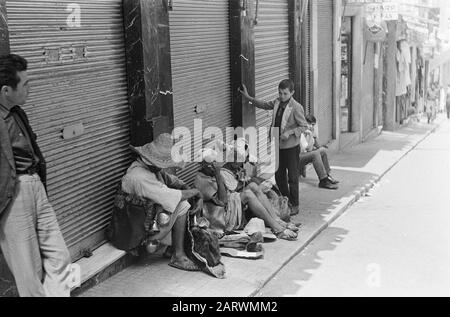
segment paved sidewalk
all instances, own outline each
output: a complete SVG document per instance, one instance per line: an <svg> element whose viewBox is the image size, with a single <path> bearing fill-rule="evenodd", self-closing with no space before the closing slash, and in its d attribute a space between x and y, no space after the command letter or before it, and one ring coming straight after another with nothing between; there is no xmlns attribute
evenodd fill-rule
<svg viewBox="0 0 450 317"><path fill-rule="evenodd" d="M377 138L334 155L331 159L334 177L341 181L340 188L337 192L317 188L318 182L314 170L308 169L306 179L301 180L301 205L304 212L293 220L304 224L297 242L289 242L281 240L265 245L265 256L263 260L252 261L222 257L227 271L226 279L220 280L200 272L185 272L168 267L168 260L161 257L151 256L128 268L80 295L84 297L110 297L242 297L253 296L294 257L300 253L310 242L378 182L383 175L388 171L419 143L434 131L443 117L439 117L435 125L428 125L424 122L411 124L394 133L384 132Z"/></svg>

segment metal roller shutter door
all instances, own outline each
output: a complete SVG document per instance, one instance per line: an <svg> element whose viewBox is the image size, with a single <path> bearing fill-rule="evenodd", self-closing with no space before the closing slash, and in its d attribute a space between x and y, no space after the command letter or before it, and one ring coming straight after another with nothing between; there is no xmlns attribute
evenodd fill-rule
<svg viewBox="0 0 450 317"><path fill-rule="evenodd" d="M288 12L288 0L260 0L258 10L258 23L255 27L255 75L256 97L263 100L273 100L278 97L278 85L282 80L290 78L289 67L289 35ZM256 127L270 127L272 123L272 111L268 111L260 109L256 109ZM259 140L259 147L267 147L267 139ZM261 156L261 160L267 159ZM270 154L270 150L266 151Z"/></svg>
<svg viewBox="0 0 450 317"><path fill-rule="evenodd" d="M193 140L194 119L203 119L203 129L210 127L217 127L221 129L225 139L225 127L232 127L232 116L230 83L229 22L229 8L228 1L218 0L187 0L185 1L174 1L173 8L169 16L171 44L172 74L174 101L174 115L175 127L185 127L189 129ZM184 180L190 182L194 179L198 166L194 162L178 175ZM195 113L195 105L206 106L206 111L202 113ZM201 140L196 140L195 146L199 148Z"/></svg>
<svg viewBox="0 0 450 317"><path fill-rule="evenodd" d="M31 80L31 90L28 103L24 106L48 164L48 194L57 214L60 226L74 260L78 259L84 249L92 249L104 242L104 229L108 224L116 190L122 175L130 163L129 142L129 110L127 101L126 70L121 0L81 0L77 2L81 9L81 27L69 28L66 21L69 14L66 9L72 1L61 0L57 1L7 1L7 8L11 47L11 52L22 55L29 61L29 76ZM83 135L72 139L62 139L63 128L82 122L85 131Z"/></svg>
<svg viewBox="0 0 450 317"><path fill-rule="evenodd" d="M311 4L309 0L302 0L304 1L308 1L307 10L304 17L302 26L305 40L302 44L302 56L303 70L304 78L302 87L303 89L302 95L306 115L312 113L311 106L311 96L312 92L311 85L311 12L310 8Z"/></svg>
<svg viewBox="0 0 450 317"><path fill-rule="evenodd" d="M318 22L318 79L318 98L316 108L319 112L315 115L318 121L319 131L319 140L321 144L325 144L332 139L333 111L332 112L333 100L333 29L333 0L318 0L317 6Z"/></svg>

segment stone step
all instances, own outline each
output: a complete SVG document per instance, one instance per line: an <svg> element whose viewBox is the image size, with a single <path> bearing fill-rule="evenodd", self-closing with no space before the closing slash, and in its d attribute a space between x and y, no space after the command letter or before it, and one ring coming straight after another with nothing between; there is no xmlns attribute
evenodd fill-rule
<svg viewBox="0 0 450 317"><path fill-rule="evenodd" d="M90 258L83 258L74 263L80 266L81 280L81 286L73 288L71 294L73 296L79 295L84 291L98 284L119 272L132 263L134 259L133 257L129 255L124 251L119 250L110 243L106 243L95 250Z"/></svg>

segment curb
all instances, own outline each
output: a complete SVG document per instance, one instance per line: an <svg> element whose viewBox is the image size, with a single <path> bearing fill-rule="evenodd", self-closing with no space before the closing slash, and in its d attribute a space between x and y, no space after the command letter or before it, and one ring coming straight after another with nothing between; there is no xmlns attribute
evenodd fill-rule
<svg viewBox="0 0 450 317"><path fill-rule="evenodd" d="M408 155L413 151L424 141L439 128L443 121L440 121L418 141L409 149L387 169L383 173L372 180L367 184L363 186L352 194L349 201L345 203L343 203L339 210L328 220L312 234L310 238L301 246L272 274L255 290L247 297L255 297L274 277L296 257L308 247L311 243L316 238L325 230L330 227L333 223L343 215L357 202L363 197L367 195L367 193L373 189L375 185L379 183L384 177Z"/></svg>

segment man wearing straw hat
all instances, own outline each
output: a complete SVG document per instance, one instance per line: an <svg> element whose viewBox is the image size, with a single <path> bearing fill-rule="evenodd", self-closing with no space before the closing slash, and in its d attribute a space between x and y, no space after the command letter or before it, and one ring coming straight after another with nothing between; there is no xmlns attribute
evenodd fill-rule
<svg viewBox="0 0 450 317"><path fill-rule="evenodd" d="M138 154L138 158L130 167L122 180L122 189L125 193L148 199L161 206L168 215L167 223L160 227L159 232L152 236L150 240L158 242L163 245L172 245L173 254L169 265L182 270L191 271L200 271L199 267L192 261L187 256L184 249L184 240L186 229L188 211L191 207L187 200L194 197L199 197L201 193L196 189L191 189L176 177L165 172L164 169L173 168L182 168L183 164L175 162L172 158L171 151L174 143L170 134L161 134L153 142L141 147L131 147Z"/></svg>

